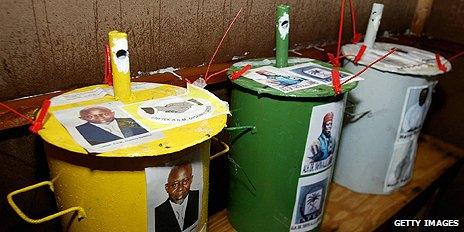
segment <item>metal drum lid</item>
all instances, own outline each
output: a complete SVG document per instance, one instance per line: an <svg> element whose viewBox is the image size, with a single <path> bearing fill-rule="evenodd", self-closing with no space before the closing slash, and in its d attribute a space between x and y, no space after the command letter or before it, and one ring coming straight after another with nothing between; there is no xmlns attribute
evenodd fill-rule
<svg viewBox="0 0 464 232"><path fill-rule="evenodd" d="M239 86L253 91L259 94L265 94L280 97L303 98L330 97L335 95L333 88L330 84L331 79L326 81L327 83L312 84L311 87L305 88L300 86L297 90L291 91L282 91L265 84L259 82L259 80L248 78L246 77L249 72L245 72L240 78L233 80L233 83ZM228 72L229 78L233 77L233 73L238 71L248 64L251 65L251 69L255 69L259 68L268 67L275 69L275 58L262 58L260 59L253 59L237 62L232 65ZM306 58L289 57L288 62L290 66L279 70L294 71L299 67L307 65L316 67L314 69L324 69L324 71L331 71L332 65L324 62L312 59ZM354 80L342 85L342 92L348 92L357 86L357 81ZM344 69L340 70L345 74L352 74ZM301 69L297 71L306 71ZM291 69L295 68L295 70Z"/></svg>
<svg viewBox="0 0 464 232"><path fill-rule="evenodd" d="M445 73L451 70L451 63L443 57L435 54L431 52L407 46L389 43L376 42L372 48L367 48L358 63L365 66L368 65L388 52L391 48L396 48L397 50L384 59L373 65L372 67L381 71L410 75L427 76L434 76ZM341 50L344 56L352 62L354 60L363 43L359 43L355 44L348 44L343 46ZM437 63L440 62L446 69L446 71L439 68Z"/></svg>
<svg viewBox="0 0 464 232"><path fill-rule="evenodd" d="M221 131L226 125L228 111L228 104L222 101L208 91L189 84L184 88L176 86L162 84L138 82L133 82L131 86L133 93L129 102L123 103L114 98L113 88L106 85L94 85L74 90L51 99L50 113L46 120L43 128L39 131L39 135L47 142L53 145L76 153L89 154L107 157L133 157L156 156L176 152L195 145L207 140Z"/></svg>

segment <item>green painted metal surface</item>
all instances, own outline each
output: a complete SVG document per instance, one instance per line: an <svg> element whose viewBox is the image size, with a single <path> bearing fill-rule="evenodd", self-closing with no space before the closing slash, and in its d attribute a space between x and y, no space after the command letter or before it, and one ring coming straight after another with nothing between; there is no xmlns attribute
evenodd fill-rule
<svg viewBox="0 0 464 232"><path fill-rule="evenodd" d="M276 12L276 67L280 68L288 66L288 53L289 35L290 23L289 19L290 7L287 5L278 5Z"/></svg>
<svg viewBox="0 0 464 232"><path fill-rule="evenodd" d="M323 84L310 88L287 93L274 89L268 86L262 84L250 79L243 77L233 81L234 84L251 90L255 92L260 95L269 95L286 97L297 98L308 98L327 97L335 95L333 88L329 86ZM232 65L228 72L229 76L233 72L239 70L248 63L252 64L252 68L255 68L268 65L272 66L276 64L277 60L272 58L266 59L252 59L240 62L237 64ZM324 62L312 59L291 57L288 60L290 66L309 62L321 65L322 66L330 68L332 67L332 65ZM345 93L353 89L357 86L357 82L353 82L342 85L342 92ZM348 72L347 70L342 68L341 71Z"/></svg>
<svg viewBox="0 0 464 232"><path fill-rule="evenodd" d="M231 157L238 165L232 164L231 169L230 198L229 204L230 220L233 226L239 231L289 231L300 173L312 108L319 105L341 100L343 96L320 98L293 98L274 96L258 96L255 92L236 85L232 92L232 126L240 126L251 125L257 127L255 132L247 131L231 133L232 143Z"/></svg>
<svg viewBox="0 0 464 232"><path fill-rule="evenodd" d="M229 209L231 222L235 229L246 232L289 231L291 224L300 174L312 111L317 106L343 100L344 93L336 97L331 86L319 85L308 89L285 93L261 84L250 79L243 77L233 81L231 104L232 121L230 126L247 129L230 131L232 145L231 150L231 168ZM229 75L238 70L246 64L252 64L252 68L275 64L275 60L271 58L242 61L233 65L229 71ZM289 65L313 62L330 68L330 64L310 59L289 58ZM357 83L343 84L343 92L345 93L356 87ZM320 230L317 226L314 231Z"/></svg>

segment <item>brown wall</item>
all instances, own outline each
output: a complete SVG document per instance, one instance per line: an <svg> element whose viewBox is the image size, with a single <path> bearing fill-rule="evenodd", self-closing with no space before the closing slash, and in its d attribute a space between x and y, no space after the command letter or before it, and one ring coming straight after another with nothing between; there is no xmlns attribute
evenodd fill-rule
<svg viewBox="0 0 464 232"><path fill-rule="evenodd" d="M291 7L291 44L308 44L335 41L337 36L340 0L296 0L288 1L254 0L186 0L182 1L152 0L129 1L67 0L1 0L0 5L0 56L1 60L0 77L0 100L4 100L76 86L99 83L103 78L103 48L109 30L120 30L128 33L131 56L131 72L134 77L138 71L146 72L169 66L179 67L194 66L208 62L222 34L237 11L243 6L243 11L238 21L231 31L216 62L229 60L232 56L250 52L251 58L271 54L274 47L274 16L275 6L281 3L288 3ZM356 4L359 31L364 32L372 2L380 2L386 4L381 29L395 32L402 32L409 27L417 0L390 1L358 0ZM351 35L348 6L347 8L346 35Z"/></svg>
<svg viewBox="0 0 464 232"><path fill-rule="evenodd" d="M434 2L430 16L426 24L424 32L428 35L434 37L451 41L459 43L464 44L464 16L464 0L434 0Z"/></svg>
<svg viewBox="0 0 464 232"><path fill-rule="evenodd" d="M243 13L227 39L218 61L228 60L234 55L240 55L247 51L254 57L270 54L274 45L273 25L274 7L283 1L257 0L189 1L108 1L86 0L75 1L25 0L0 0L0 100L9 99L79 85L96 83L102 81L103 57L103 45L108 31L115 29L128 32L131 55L131 69L134 76L139 71L148 71L167 66L179 67L197 65L208 61L229 22L241 6L245 7ZM6 193L49 178L45 158L39 140L24 128L0 131L0 211L0 231L60 231L58 220L38 225L30 225L22 221L6 204ZM339 0L295 0L288 1L292 8L291 43L313 44L336 40L338 26ZM455 93L463 93L462 81L458 80L463 72L464 63L461 59L456 65L454 72L438 85L445 94L445 100L433 99L443 107L436 110L440 114L429 114L426 131L445 140L464 146L464 131L461 114L456 114L455 109L464 109L462 98ZM464 9L464 4L456 5L458 1L436 0L425 31L439 38L452 39L464 44L463 26L461 14L449 9ZM389 1L378 1L385 4L384 14L380 31L403 32L410 25L417 0ZM54 200L49 191L45 188L17 199L22 208L36 218L42 217L54 211ZM356 0L359 32L364 33L373 0ZM216 165L212 163L212 173L215 167L224 173L225 164ZM210 200L212 206L222 207L223 202L217 203L213 196ZM347 14L346 26L347 36L351 35L349 19ZM447 22L447 26L432 30L442 22ZM215 181L212 177L211 184L214 189ZM228 184L223 179L220 184ZM217 195L223 194L212 191Z"/></svg>
<svg viewBox="0 0 464 232"><path fill-rule="evenodd" d="M449 73L445 75L443 80L441 80L436 88L438 98L434 99L434 103L435 109L432 108L431 113L426 122L425 132L429 133L446 141L464 147L464 125L463 121L464 115L464 83L463 79L464 73L464 57L460 57L452 62L453 70ZM464 50L464 0L434 0L432 10L424 31L428 36L455 42L461 44L457 48L447 47L455 54ZM446 54L449 58L452 54Z"/></svg>

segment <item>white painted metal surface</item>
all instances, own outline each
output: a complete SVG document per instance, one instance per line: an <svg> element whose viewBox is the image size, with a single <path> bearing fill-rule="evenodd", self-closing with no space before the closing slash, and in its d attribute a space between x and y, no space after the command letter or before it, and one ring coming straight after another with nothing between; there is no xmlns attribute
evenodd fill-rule
<svg viewBox="0 0 464 232"><path fill-rule="evenodd" d="M350 103L347 103L346 112L354 114L355 118L350 122L345 122L341 137L335 169L334 180L335 182L356 192L378 194L388 194L389 192L384 191L384 186L388 169L390 164L400 122L404 103L408 87L428 85L432 83L433 77L401 75L393 73L385 72L374 69L368 69L365 73L361 75L365 80L359 83L357 88L350 92L347 99L355 104L350 109ZM360 65L355 65L348 60L344 67L350 71L355 73L365 66Z"/></svg>

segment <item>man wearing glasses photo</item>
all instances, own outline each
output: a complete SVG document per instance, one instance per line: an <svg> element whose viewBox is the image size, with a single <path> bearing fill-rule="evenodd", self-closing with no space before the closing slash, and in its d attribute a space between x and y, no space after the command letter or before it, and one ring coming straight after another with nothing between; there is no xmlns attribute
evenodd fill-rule
<svg viewBox="0 0 464 232"><path fill-rule="evenodd" d="M169 197L165 202L155 208L155 232L167 231L171 232L180 231L191 231L195 229L198 221L199 197L199 190L190 190L193 177L192 167L191 163L180 163L173 167L169 173L165 189Z"/></svg>

